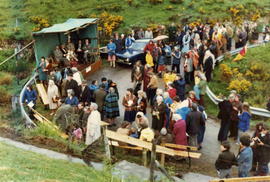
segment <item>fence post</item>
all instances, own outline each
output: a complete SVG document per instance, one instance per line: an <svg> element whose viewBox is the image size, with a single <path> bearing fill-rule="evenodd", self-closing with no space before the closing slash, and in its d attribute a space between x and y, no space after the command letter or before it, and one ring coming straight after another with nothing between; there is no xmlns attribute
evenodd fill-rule
<svg viewBox="0 0 270 182"><path fill-rule="evenodd" d="M143 165L146 167L147 165L147 149L144 148L142 154Z"/></svg>
<svg viewBox="0 0 270 182"><path fill-rule="evenodd" d="M160 160L161 167L162 165L164 168L165 161L165 154L162 153L160 157L161 157ZM164 141L161 141L161 146L165 146L165 145Z"/></svg>
<svg viewBox="0 0 270 182"><path fill-rule="evenodd" d="M107 159L110 161L111 161L111 157L110 148L107 136L106 135L106 131L107 127L105 126L102 127L103 133L102 131L103 135L104 145Z"/></svg>
<svg viewBox="0 0 270 182"><path fill-rule="evenodd" d="M157 141L158 140L154 139L152 141L152 147L151 156L150 171L150 182L154 182L154 170L155 166L156 154L156 147Z"/></svg>

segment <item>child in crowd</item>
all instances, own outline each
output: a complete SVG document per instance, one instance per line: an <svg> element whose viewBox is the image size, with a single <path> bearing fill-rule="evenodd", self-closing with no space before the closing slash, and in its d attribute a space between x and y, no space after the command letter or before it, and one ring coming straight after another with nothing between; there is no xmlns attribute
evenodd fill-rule
<svg viewBox="0 0 270 182"><path fill-rule="evenodd" d="M231 152L230 151L230 143L227 141L223 141L221 144L220 148L221 152L218 157L215 163L215 166L217 170L219 178L230 178L231 176L231 171L232 165L236 165L237 162L236 159L235 155Z"/></svg>
<svg viewBox="0 0 270 182"><path fill-rule="evenodd" d="M249 104L246 102L244 102L242 108L242 112L239 116L238 133L238 141L239 143L239 138L240 138L242 134L248 131L250 127L250 123L251 115L249 109Z"/></svg>

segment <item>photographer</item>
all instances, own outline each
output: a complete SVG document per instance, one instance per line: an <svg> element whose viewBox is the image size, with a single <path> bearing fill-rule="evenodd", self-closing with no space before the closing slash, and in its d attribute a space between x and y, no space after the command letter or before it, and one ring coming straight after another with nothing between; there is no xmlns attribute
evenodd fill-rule
<svg viewBox="0 0 270 182"><path fill-rule="evenodd" d="M249 136L248 135L244 135L240 137L240 146L239 153L237 157L238 167L238 176L241 177L248 177L249 175L249 173L252 167L252 162L253 154L252 150L250 146L251 140Z"/></svg>
<svg viewBox="0 0 270 182"><path fill-rule="evenodd" d="M257 149L256 151L258 156L259 154L258 161L258 166L257 170L256 175L261 176L265 176L267 175L269 171L268 164L270 160L270 154L269 156L270 150L270 134L268 129L265 125L262 129L260 134L259 137L257 137L253 138L254 144L257 145Z"/></svg>

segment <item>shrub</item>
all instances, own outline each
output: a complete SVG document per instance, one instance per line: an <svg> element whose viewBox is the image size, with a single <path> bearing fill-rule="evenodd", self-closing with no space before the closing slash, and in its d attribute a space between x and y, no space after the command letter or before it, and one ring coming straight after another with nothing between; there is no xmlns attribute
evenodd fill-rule
<svg viewBox="0 0 270 182"><path fill-rule="evenodd" d="M158 4L163 3L163 0L149 0L149 3L154 5Z"/></svg>
<svg viewBox="0 0 270 182"><path fill-rule="evenodd" d="M169 11L174 9L174 7L170 5L169 5L164 9Z"/></svg>
<svg viewBox="0 0 270 182"><path fill-rule="evenodd" d="M175 4L179 4L183 3L184 0L170 0L170 3Z"/></svg>
<svg viewBox="0 0 270 182"><path fill-rule="evenodd" d="M99 18L99 22L98 29L102 32L106 34L104 35L110 36L114 30L118 28L123 21L123 17L118 15L109 14L108 12L104 12L98 16L96 15L91 15L91 17L95 17Z"/></svg>
<svg viewBox="0 0 270 182"><path fill-rule="evenodd" d="M221 64L220 67L221 75L223 80L228 81L226 82L230 81L233 75L233 72L231 68L226 64Z"/></svg>
<svg viewBox="0 0 270 182"><path fill-rule="evenodd" d="M35 28L34 26L33 31L38 31L42 29L50 26L50 24L47 18L46 18L39 16L31 16L30 18L30 22L34 23L35 24Z"/></svg>
<svg viewBox="0 0 270 182"><path fill-rule="evenodd" d="M1 94L0 99L0 103L2 104L6 104L11 102L11 95L10 94L5 88L1 87L0 88L0 96Z"/></svg>
<svg viewBox="0 0 270 182"><path fill-rule="evenodd" d="M12 78L13 78L11 74L2 72L0 74L0 85L10 85L12 82Z"/></svg>
<svg viewBox="0 0 270 182"><path fill-rule="evenodd" d="M236 80L232 80L229 84L229 85L228 89L231 90L235 90L239 93L244 94L242 93L247 93L251 87L252 86L251 82L245 79L234 79Z"/></svg>

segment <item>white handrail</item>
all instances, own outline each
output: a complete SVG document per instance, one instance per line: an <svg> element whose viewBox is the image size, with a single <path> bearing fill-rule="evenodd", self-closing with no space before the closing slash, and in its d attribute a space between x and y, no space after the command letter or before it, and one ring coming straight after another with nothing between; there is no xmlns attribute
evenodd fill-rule
<svg viewBox="0 0 270 182"><path fill-rule="evenodd" d="M250 110L253 115L262 116L262 117L266 117L270 118L270 111L269 111L265 109L253 107L250 107ZM207 94L210 99L211 100L216 104L217 104L222 101L224 100L218 98L210 89L207 85L206 92ZM240 52L242 48L241 48L228 52L232 55L235 55L239 53ZM248 46L248 48L252 48L260 46L264 44L265 43L257 43L259 44L255 44ZM217 61L220 62L224 59L224 55L217 57Z"/></svg>

